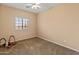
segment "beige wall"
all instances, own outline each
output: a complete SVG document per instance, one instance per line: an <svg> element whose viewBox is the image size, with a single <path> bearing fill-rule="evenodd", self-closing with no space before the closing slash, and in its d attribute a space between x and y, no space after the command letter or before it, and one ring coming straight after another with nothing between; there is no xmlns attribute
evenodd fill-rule
<svg viewBox="0 0 79 59"><path fill-rule="evenodd" d="M60 5L59 5L55 7L50 10L49 10L46 12L40 13L38 16L38 36L44 38L48 40L56 43L66 47L71 48L77 51L79 51L79 4L62 4Z"/></svg>
<svg viewBox="0 0 79 59"><path fill-rule="evenodd" d="M0 12L3 14L0 14L2 19L0 19L0 38L3 37L5 37L8 41L8 39L11 34L15 35L16 41L29 38L36 37L36 14L28 12L23 11L18 9L11 8L6 6L0 6L1 10L0 8ZM29 25L28 26L28 30L24 30L22 31L18 30L18 32L15 28L15 17L18 16L22 16L30 19L31 20Z"/></svg>

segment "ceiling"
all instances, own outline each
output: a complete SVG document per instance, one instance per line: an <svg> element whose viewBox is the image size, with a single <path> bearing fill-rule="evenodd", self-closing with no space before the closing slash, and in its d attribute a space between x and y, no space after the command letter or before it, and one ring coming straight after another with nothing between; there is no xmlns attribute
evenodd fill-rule
<svg viewBox="0 0 79 59"><path fill-rule="evenodd" d="M26 6L27 4L31 4L32 3L2 3L2 5L6 5L10 7L16 8L27 11L37 13L44 12L45 11L58 5L57 3L42 3L38 4L42 7L38 9L26 8Z"/></svg>

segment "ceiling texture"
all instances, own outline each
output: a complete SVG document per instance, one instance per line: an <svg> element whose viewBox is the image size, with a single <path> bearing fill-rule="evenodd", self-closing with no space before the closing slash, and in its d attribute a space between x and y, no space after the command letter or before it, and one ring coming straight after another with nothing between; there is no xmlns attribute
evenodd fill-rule
<svg viewBox="0 0 79 59"><path fill-rule="evenodd" d="M38 9L33 9L28 7L32 5L32 3L2 3L2 5L5 5L11 7L16 8L27 11L35 13L38 13L46 11L49 9L50 9L58 5L60 4L54 3L41 3L39 4L40 8Z"/></svg>

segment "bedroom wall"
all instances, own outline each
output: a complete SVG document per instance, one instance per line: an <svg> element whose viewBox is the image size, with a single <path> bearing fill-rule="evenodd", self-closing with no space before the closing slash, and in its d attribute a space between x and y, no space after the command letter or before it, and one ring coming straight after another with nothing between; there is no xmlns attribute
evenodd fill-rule
<svg viewBox="0 0 79 59"><path fill-rule="evenodd" d="M45 12L41 13L39 13L38 18L38 37L40 37L52 42L56 43L63 46L70 48L79 52L79 4L61 4L57 6L52 8L52 9L49 10Z"/></svg>
<svg viewBox="0 0 79 59"><path fill-rule="evenodd" d="M4 37L8 40L10 35L14 35L16 39L16 41L30 38L36 37L36 14L28 12L21 10L13 8L12 8L5 6L1 5L3 6L0 6L0 15L1 15L0 18L1 16L0 23L0 38L3 37ZM30 20L30 24L29 22L28 29L26 30L16 30L15 27L15 17L17 16L21 16L27 18L31 19ZM2 13L3 14L1 14L1 13Z"/></svg>

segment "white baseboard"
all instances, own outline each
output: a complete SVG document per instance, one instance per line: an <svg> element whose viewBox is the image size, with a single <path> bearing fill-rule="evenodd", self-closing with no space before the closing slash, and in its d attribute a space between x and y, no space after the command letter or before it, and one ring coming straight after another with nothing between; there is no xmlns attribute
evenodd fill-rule
<svg viewBox="0 0 79 59"><path fill-rule="evenodd" d="M50 40L44 37L39 35L38 37L42 39L46 40L50 42L52 42L58 45L68 48L77 52L79 52L79 50L73 48L62 44L58 43L54 41L50 41Z"/></svg>
<svg viewBox="0 0 79 59"><path fill-rule="evenodd" d="M26 38L23 39L15 40L16 42L25 40L37 37L35 36Z"/></svg>

